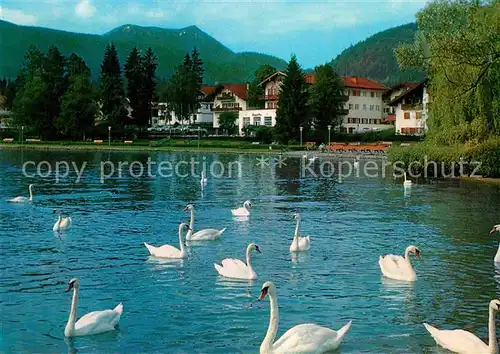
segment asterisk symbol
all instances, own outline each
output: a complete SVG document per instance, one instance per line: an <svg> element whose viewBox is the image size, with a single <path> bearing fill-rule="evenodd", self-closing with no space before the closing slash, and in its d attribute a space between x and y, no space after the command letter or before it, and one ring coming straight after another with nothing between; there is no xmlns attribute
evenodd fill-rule
<svg viewBox="0 0 500 354"><path fill-rule="evenodd" d="M285 163L286 159L287 158L285 158L281 155L280 154L278 158L274 160L275 164L276 165L280 168L281 168L283 167L288 165Z"/></svg>
<svg viewBox="0 0 500 354"><path fill-rule="evenodd" d="M269 166L269 159L264 157L262 154L260 158L257 158L257 166L259 166L263 169L268 166Z"/></svg>

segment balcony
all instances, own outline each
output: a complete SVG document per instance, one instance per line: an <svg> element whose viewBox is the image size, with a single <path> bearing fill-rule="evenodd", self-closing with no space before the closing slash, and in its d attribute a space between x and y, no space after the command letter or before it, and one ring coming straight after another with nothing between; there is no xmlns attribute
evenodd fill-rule
<svg viewBox="0 0 500 354"><path fill-rule="evenodd" d="M238 111L242 110L242 106L241 108L238 104L238 106L225 107L219 106L212 107L212 111L215 112L219 112L234 111Z"/></svg>
<svg viewBox="0 0 500 354"><path fill-rule="evenodd" d="M412 111L423 110L423 105L421 104L403 104L401 108L402 108L402 110L407 111L414 110Z"/></svg>
<svg viewBox="0 0 500 354"><path fill-rule="evenodd" d="M235 99L234 95L229 93L222 93L222 94L217 96L216 99L219 100L230 101L234 101Z"/></svg>

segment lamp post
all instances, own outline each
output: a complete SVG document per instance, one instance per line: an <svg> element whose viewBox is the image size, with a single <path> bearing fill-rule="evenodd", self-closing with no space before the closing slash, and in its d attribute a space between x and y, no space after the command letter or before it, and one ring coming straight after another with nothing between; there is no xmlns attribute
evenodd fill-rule
<svg viewBox="0 0 500 354"><path fill-rule="evenodd" d="M21 135L20 139L21 141L21 145L23 145L24 139L24 126L21 126Z"/></svg>
<svg viewBox="0 0 500 354"><path fill-rule="evenodd" d="M198 126L198 149L200 146L200 126Z"/></svg>
<svg viewBox="0 0 500 354"><path fill-rule="evenodd" d="M301 126L299 127L300 133L300 146L302 146L302 138L303 126Z"/></svg>
<svg viewBox="0 0 500 354"><path fill-rule="evenodd" d="M329 125L327 126L328 130L328 143L330 146L331 140L331 127L333 126Z"/></svg>
<svg viewBox="0 0 500 354"><path fill-rule="evenodd" d="M108 147L110 148L111 131L111 126L108 126Z"/></svg>

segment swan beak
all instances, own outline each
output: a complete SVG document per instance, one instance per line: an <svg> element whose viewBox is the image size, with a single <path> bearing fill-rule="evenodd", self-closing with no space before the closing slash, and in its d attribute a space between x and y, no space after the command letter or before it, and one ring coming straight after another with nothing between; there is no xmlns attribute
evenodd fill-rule
<svg viewBox="0 0 500 354"><path fill-rule="evenodd" d="M65 292L69 292L73 287L71 284L69 286L68 284L67 290L66 288Z"/></svg>
<svg viewBox="0 0 500 354"><path fill-rule="evenodd" d="M265 288L263 289L262 290L260 296L259 295L258 300L263 300L267 294L268 290L269 289Z"/></svg>
<svg viewBox="0 0 500 354"><path fill-rule="evenodd" d="M186 207L182 210L185 212L189 209Z"/></svg>
<svg viewBox="0 0 500 354"><path fill-rule="evenodd" d="M489 233L491 234L495 232L496 230L494 227Z"/></svg>

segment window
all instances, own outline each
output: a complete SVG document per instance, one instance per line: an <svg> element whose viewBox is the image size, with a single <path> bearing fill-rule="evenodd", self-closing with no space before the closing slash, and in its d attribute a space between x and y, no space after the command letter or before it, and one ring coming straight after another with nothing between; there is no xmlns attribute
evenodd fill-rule
<svg viewBox="0 0 500 354"><path fill-rule="evenodd" d="M277 107L277 102L275 101L271 101L267 102L267 108L270 109L276 109Z"/></svg>
<svg viewBox="0 0 500 354"><path fill-rule="evenodd" d="M345 95L348 96L349 96L350 92L350 90L345 90Z"/></svg>
<svg viewBox="0 0 500 354"><path fill-rule="evenodd" d="M363 110L366 111L367 109L367 105L365 104L363 104Z"/></svg>
<svg viewBox="0 0 500 354"><path fill-rule="evenodd" d="M404 115L404 119L410 119L410 112L405 112Z"/></svg>
<svg viewBox="0 0 500 354"><path fill-rule="evenodd" d="M362 120L362 124L368 124L368 119L367 118L363 118Z"/></svg>
<svg viewBox="0 0 500 354"><path fill-rule="evenodd" d="M416 112L416 119L421 119L422 117L422 112Z"/></svg>
<svg viewBox="0 0 500 354"><path fill-rule="evenodd" d="M349 110L352 110L353 108L353 104L349 104Z"/></svg>
<svg viewBox="0 0 500 354"><path fill-rule="evenodd" d="M380 105L376 105L376 111L380 111Z"/></svg>
<svg viewBox="0 0 500 354"><path fill-rule="evenodd" d="M376 92L376 96L378 99L381 95L381 93L380 92Z"/></svg>
<svg viewBox="0 0 500 354"><path fill-rule="evenodd" d="M243 125L245 126L250 125L250 117L243 117Z"/></svg>
<svg viewBox="0 0 500 354"><path fill-rule="evenodd" d="M362 92L362 96L366 97L367 96L367 92L363 90Z"/></svg>
<svg viewBox="0 0 500 354"><path fill-rule="evenodd" d="M359 104L355 104L354 108L355 110L359 110Z"/></svg>
<svg viewBox="0 0 500 354"><path fill-rule="evenodd" d="M261 122L261 118L259 117L254 117L254 125L257 126L262 125L260 124Z"/></svg>
<svg viewBox="0 0 500 354"><path fill-rule="evenodd" d="M353 96L360 96L360 92L357 90L353 90Z"/></svg>
<svg viewBox="0 0 500 354"><path fill-rule="evenodd" d="M374 91L370 92L370 95L372 98L375 97L375 93L373 92Z"/></svg>
<svg viewBox="0 0 500 354"><path fill-rule="evenodd" d="M267 126L272 126L272 117L264 117L264 125Z"/></svg>
<svg viewBox="0 0 500 354"><path fill-rule="evenodd" d="M370 105L370 111L373 111L374 109L374 105Z"/></svg>

